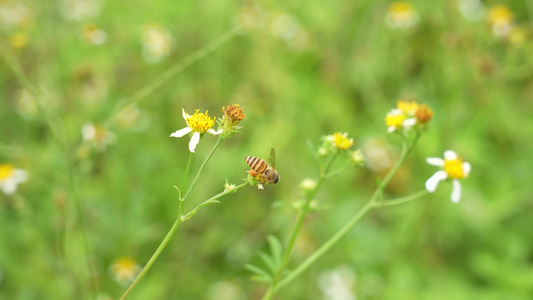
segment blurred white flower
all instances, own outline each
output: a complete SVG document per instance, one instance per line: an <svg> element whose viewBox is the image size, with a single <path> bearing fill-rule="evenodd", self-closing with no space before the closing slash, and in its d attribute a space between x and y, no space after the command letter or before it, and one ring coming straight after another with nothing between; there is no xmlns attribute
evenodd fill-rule
<svg viewBox="0 0 533 300"><path fill-rule="evenodd" d="M469 162L464 162L459 158L455 152L451 150L444 151L444 159L435 157L427 158L426 162L431 165L437 166L443 168L433 175L426 181L425 185L428 192L433 193L436 189L439 182L448 178L452 179L452 186L451 201L455 203L460 202L461 192L461 186L459 179L467 178L471 170L471 166Z"/></svg>
<svg viewBox="0 0 533 300"><path fill-rule="evenodd" d="M0 4L0 24L6 27L16 27L16 28L20 27L30 20L30 13L28 8L23 4L18 1L2 1Z"/></svg>
<svg viewBox="0 0 533 300"><path fill-rule="evenodd" d="M457 3L459 10L460 14L467 20L472 21L477 21L481 20L484 16L486 10L483 4L480 0L458 0Z"/></svg>
<svg viewBox="0 0 533 300"><path fill-rule="evenodd" d="M209 300L244 300L245 298L244 292L241 286L238 282L226 280L227 281L220 281L216 282L209 287L207 291L207 295Z"/></svg>
<svg viewBox="0 0 533 300"><path fill-rule="evenodd" d="M140 132L144 131L148 128L150 121L150 117L147 113L140 109L139 109L137 105L127 105L118 112L115 118L117 125L122 128L130 130L136 132Z"/></svg>
<svg viewBox="0 0 533 300"><path fill-rule="evenodd" d="M5 195L11 195L15 193L17 189L18 184L25 182L28 178L28 175L26 171L21 169L16 169L13 165L9 164L0 164L0 188Z"/></svg>
<svg viewBox="0 0 533 300"><path fill-rule="evenodd" d="M352 268L346 265L342 265L330 271L324 271L319 274L318 285L324 296L324 300L355 300L356 296L354 291L355 285L355 274Z"/></svg>
<svg viewBox="0 0 533 300"><path fill-rule="evenodd" d="M391 167L394 161L398 156L399 151L396 147L389 144L384 140L376 138L367 138L363 143L361 149L363 153L365 158L366 165L372 172L379 173L384 171Z"/></svg>
<svg viewBox="0 0 533 300"><path fill-rule="evenodd" d="M405 1L398 1L392 3L389 7L388 12L385 18L385 22L388 27L392 29L405 29L413 27L418 23L419 19L417 12L413 8L411 4Z"/></svg>
<svg viewBox="0 0 533 300"><path fill-rule="evenodd" d="M142 267L133 259L128 257L122 257L113 261L112 265L110 266L109 270L113 278L117 282L122 285L127 285L131 283L141 271Z"/></svg>
<svg viewBox="0 0 533 300"><path fill-rule="evenodd" d="M300 24L294 16L284 13L280 13L275 15L274 15L270 23L270 29L272 34L276 37L281 39L285 41L288 46L292 49L298 51L302 51L310 47L311 41L311 36L308 31Z"/></svg>
<svg viewBox="0 0 533 300"><path fill-rule="evenodd" d="M91 123L87 123L82 126L82 135L83 141L90 144L99 150L104 150L108 144L111 144L115 142L116 138L115 134L109 131L100 125Z"/></svg>
<svg viewBox="0 0 533 300"><path fill-rule="evenodd" d="M89 23L84 26L82 30L82 38L85 43L92 45L101 45L105 43L107 39L107 33L96 25L92 23Z"/></svg>
<svg viewBox="0 0 533 300"><path fill-rule="evenodd" d="M68 20L76 21L80 21L97 15L101 12L102 2L101 0L63 0L63 2L60 9L63 17Z"/></svg>
<svg viewBox="0 0 533 300"><path fill-rule="evenodd" d="M142 58L148 63L154 63L159 61L168 56L173 51L174 45L174 41L172 36L168 30L164 27L158 24L151 24L144 27L142 34Z"/></svg>
<svg viewBox="0 0 533 300"><path fill-rule="evenodd" d="M501 5L491 7L488 13L488 20L492 30L494 36L498 38L504 38L508 36L511 31L513 27L513 21L514 17L512 12L508 7Z"/></svg>

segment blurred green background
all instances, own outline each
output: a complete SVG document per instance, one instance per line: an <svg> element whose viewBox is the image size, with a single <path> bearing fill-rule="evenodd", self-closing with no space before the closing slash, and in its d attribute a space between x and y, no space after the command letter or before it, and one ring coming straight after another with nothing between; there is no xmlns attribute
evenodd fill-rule
<svg viewBox="0 0 533 300"><path fill-rule="evenodd" d="M271 147L275 147L281 182L261 192L250 186L222 199L222 204L207 207L182 225L155 265L132 293L130 299L259 299L266 286L250 281L244 264L259 261L255 254L266 247L266 236L273 234L285 242L297 215L285 205L301 198L299 183L305 178L317 178L318 170L306 145L308 139L319 145L321 136L346 131L369 159L369 167L351 170L326 182L316 198L330 208L307 216L289 268L295 266L331 236L366 202L375 187L375 177L382 176L397 156L401 144L397 136L386 133L385 116L399 98L427 103L435 113L431 126L388 187L388 199L423 190L425 180L437 170L424 161L452 148L473 165L471 176L463 181L463 196L459 205L449 202L451 184L442 183L434 194L404 205L373 210L337 245L277 297L284 299L533 299L533 214L531 181L533 122L533 43L531 37L533 6L529 1L413 1L396 12L389 1L220 1L0 0L2 60L0 66L0 161L28 171L29 177L13 195L0 194L0 299L117 299L127 287L111 266L120 258L128 258L144 266L172 224L177 214L177 193L172 185L180 185L187 162L189 138L168 138L171 133L186 126L180 111L208 110L210 116L222 117L221 107L238 102L246 113L241 134L221 143L185 206L187 210L222 190L224 182L240 183L248 169L243 158L250 155L266 158ZM100 124L112 133L111 143L96 145L82 138L82 127L87 123ZM191 173L195 172L217 138L205 135L197 147ZM117 106L132 98L141 100L134 109L117 113ZM178 71L160 86L152 81L168 69ZM325 296L339 284L347 293L346 298ZM210 51L192 56L200 48Z"/></svg>

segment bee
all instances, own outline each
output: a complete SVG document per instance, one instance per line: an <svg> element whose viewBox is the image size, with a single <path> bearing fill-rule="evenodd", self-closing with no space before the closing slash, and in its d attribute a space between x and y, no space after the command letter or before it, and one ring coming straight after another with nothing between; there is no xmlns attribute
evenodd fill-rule
<svg viewBox="0 0 533 300"><path fill-rule="evenodd" d="M257 179L258 183L258 188L263 189L263 183L276 184L279 182L280 178L279 174L275 169L275 152L273 148L271 148L270 156L268 160L270 164L269 165L262 159L255 157L249 156L245 158L246 162L252 170L246 171L251 175Z"/></svg>

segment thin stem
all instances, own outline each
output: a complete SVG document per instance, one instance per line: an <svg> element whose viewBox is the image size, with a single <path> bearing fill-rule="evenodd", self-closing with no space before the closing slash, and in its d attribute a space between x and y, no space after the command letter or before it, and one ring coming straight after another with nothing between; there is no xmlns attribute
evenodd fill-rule
<svg viewBox="0 0 533 300"><path fill-rule="evenodd" d="M245 186L248 185L248 181L240 185L224 191L210 198L202 203L185 215L183 215L183 204L182 206L183 201L180 201L179 211L178 216L175 221L172 227L167 234L150 259L134 281L124 293L121 297L121 300L125 299L130 294L133 289L149 270L155 261L159 256L170 240L175 233L178 228L183 222L191 217L198 211L198 209L206 205L206 204L219 202L216 200L227 194L232 193Z"/></svg>
<svg viewBox="0 0 533 300"><path fill-rule="evenodd" d="M301 210L286 247L282 260L281 264L272 283L262 299L269 299L273 296L273 292L276 290L276 286L289 262L295 242L299 232L304 219L310 208L310 203L315 196L322 184L328 176L327 172L328 172L332 164L336 157L336 155L333 155L326 164L324 168L321 172L320 177L315 187L307 196L306 201Z"/></svg>
<svg viewBox="0 0 533 300"><path fill-rule="evenodd" d="M231 29L205 46L195 51L166 70L140 89L132 96L116 106L112 114L108 118L105 123L109 128L114 121L115 117L123 107L129 105L131 106L136 105L161 86L193 64L219 48L241 32L244 27L236 26Z"/></svg>
<svg viewBox="0 0 533 300"><path fill-rule="evenodd" d="M182 222L183 222L187 220L193 216L199 209L209 204L218 203L217 199L227 194L232 193L245 186L249 184L247 180L242 184L234 187L230 189L224 191L214 196L203 202L194 208L189 212L183 216L182 217Z"/></svg>
<svg viewBox="0 0 533 300"><path fill-rule="evenodd" d="M185 185L188 174L189 173L192 160L193 152L190 152L190 153L186 169L183 180L180 191L180 201L181 199L181 193L183 192Z"/></svg>
<svg viewBox="0 0 533 300"><path fill-rule="evenodd" d="M182 222L180 217L182 208L182 205L180 205L180 211L173 225L165 237L156 250L142 270L132 283L120 298L121 300L125 299L130 294L133 289L144 276L148 271L159 256L170 240ZM181 200L179 204L183 203Z"/></svg>
<svg viewBox="0 0 533 300"><path fill-rule="evenodd" d="M429 193L427 190L422 190L418 192L410 195L394 199L382 202L383 203L374 203L375 208L376 207L391 206L401 204L415 200Z"/></svg>
<svg viewBox="0 0 533 300"><path fill-rule="evenodd" d="M222 141L223 139L220 135L217 141L206 157L199 169L196 175L184 196L183 196L182 200L185 200L188 196L195 186L204 168L211 157Z"/></svg>
<svg viewBox="0 0 533 300"><path fill-rule="evenodd" d="M355 226L362 217L366 215L374 205L376 201L380 196L384 188L392 178L402 164L417 140L419 135L417 134L412 143L408 144L405 141L403 144L401 156L394 166L377 187L369 201L359 210L355 216L351 219L325 243L301 264L286 276L274 287L271 286L263 298L263 300L271 299L271 298L275 292L296 278L324 254Z"/></svg>

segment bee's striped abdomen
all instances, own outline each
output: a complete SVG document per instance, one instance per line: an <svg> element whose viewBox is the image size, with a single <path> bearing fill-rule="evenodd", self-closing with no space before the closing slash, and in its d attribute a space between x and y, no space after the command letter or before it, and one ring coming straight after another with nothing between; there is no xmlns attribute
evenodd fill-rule
<svg viewBox="0 0 533 300"><path fill-rule="evenodd" d="M253 157L249 156L245 158L246 162L250 167L253 170L259 174L263 174L267 168L268 166L268 164L262 159L255 157Z"/></svg>

